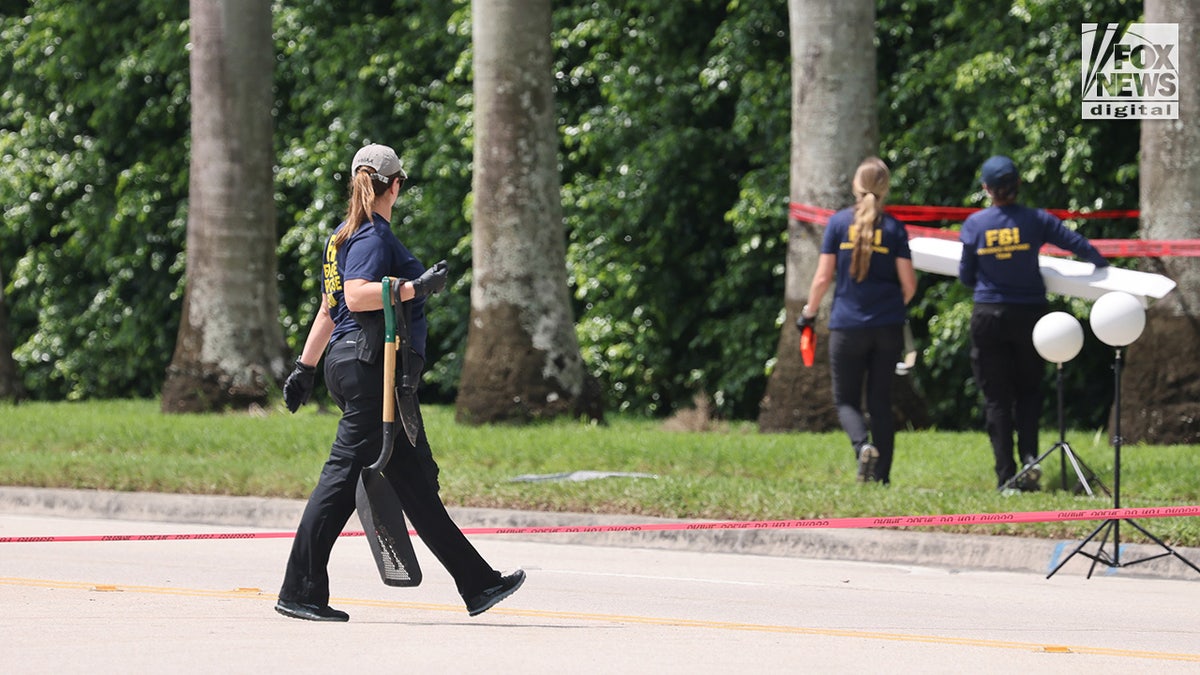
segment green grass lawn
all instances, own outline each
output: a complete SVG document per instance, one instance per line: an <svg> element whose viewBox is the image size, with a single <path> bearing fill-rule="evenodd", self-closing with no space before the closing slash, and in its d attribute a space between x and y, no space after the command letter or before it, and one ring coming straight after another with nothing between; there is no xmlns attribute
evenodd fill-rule
<svg viewBox="0 0 1200 675"><path fill-rule="evenodd" d="M718 432L667 431L659 421L615 417L602 427L569 420L526 426L459 426L450 407L426 406L422 411L441 471L442 494L449 505L731 520L791 519L1112 508L1112 497L1079 495L1061 489L1058 452L1044 464L1043 491L1006 497L995 492L991 450L983 433L924 431L899 433L891 487L856 484L852 451L842 433L759 434L752 423L723 424ZM0 405L0 485L305 498L314 484L334 434L338 416L309 406L292 416L281 407L254 414L161 415L156 400ZM1121 507L1200 505L1200 447L1126 445L1122 448ZM997 524L935 528L944 531L1064 538L1083 538L1099 523L1077 521L1061 523ZM1068 431L1067 441L1088 466L1112 490L1114 453L1105 434L1094 431ZM1184 517L1143 521L1149 530L1173 545L1200 546L1200 519ZM609 478L580 482L519 482L516 476L577 471L644 472L657 478ZM1058 438L1057 430L1044 430L1042 448L1049 449ZM1074 487L1074 474L1068 465L1068 487ZM1134 543L1141 537L1129 527Z"/></svg>

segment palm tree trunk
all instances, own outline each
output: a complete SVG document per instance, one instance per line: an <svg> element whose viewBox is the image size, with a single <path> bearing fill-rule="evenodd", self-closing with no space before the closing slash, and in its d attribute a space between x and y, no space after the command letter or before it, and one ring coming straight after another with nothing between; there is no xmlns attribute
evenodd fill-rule
<svg viewBox="0 0 1200 675"><path fill-rule="evenodd" d="M286 371L285 345L279 321L275 219L272 172L273 148L271 120L273 49L270 0L191 0L192 145L191 150L186 282L181 322L175 350L164 384L162 406L163 412L200 412L265 403Z"/></svg>
<svg viewBox="0 0 1200 675"><path fill-rule="evenodd" d="M1189 257L1147 258L1142 268L1168 276L1178 284L1175 290L1149 308L1143 336L1128 348L1122 379L1122 407L1121 428L1123 440L1156 444L1200 444L1200 360L1195 356L1200 349L1200 259ZM1200 46L1195 29L1200 19L1200 8L1194 3L1165 0L1145 0L1145 22L1178 24L1179 44L1175 51L1180 78L1178 120L1147 120L1141 122L1140 181L1141 239L1200 239L1196 199L1200 192L1200 99Z"/></svg>
<svg viewBox="0 0 1200 675"><path fill-rule="evenodd" d="M855 169L864 158L877 153L876 78L874 37L875 3L871 0L788 0L792 58L791 201L836 210L854 201L849 188ZM789 219L784 301L786 312L778 343L775 367L769 378L758 421L761 431L826 430L837 428L827 356L821 350L813 368L803 367L798 351L795 321L804 305L820 251L823 227ZM827 343L828 331L823 325L817 330L819 351ZM822 315L828 318L828 293Z"/></svg>
<svg viewBox="0 0 1200 675"><path fill-rule="evenodd" d="M8 312L4 292L5 284L3 270L0 268L0 400L19 401L25 394L22 380L12 353L13 345L9 330Z"/></svg>
<svg viewBox="0 0 1200 675"><path fill-rule="evenodd" d="M586 371L579 348L568 289L553 95L550 0L514 3L503 0L473 0L472 5L474 64L474 103L475 141L474 160L473 275L469 329L457 405L457 417L464 422L524 421L564 414L600 415L598 389Z"/></svg>

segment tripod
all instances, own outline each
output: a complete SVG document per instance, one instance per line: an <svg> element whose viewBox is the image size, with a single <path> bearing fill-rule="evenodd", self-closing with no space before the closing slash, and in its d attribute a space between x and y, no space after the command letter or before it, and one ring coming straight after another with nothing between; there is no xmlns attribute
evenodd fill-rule
<svg viewBox="0 0 1200 675"><path fill-rule="evenodd" d="M1120 558L1120 519L1108 519L1103 522L1048 574L1047 578L1051 577L1078 553L1093 560L1086 578L1091 577L1098 563L1102 563L1111 568L1119 568L1173 555L1199 573L1198 567L1132 519L1126 519L1129 524L1164 549L1164 552L1131 561L1122 562ZM1122 441L1120 429L1121 412L1120 407L1120 389L1122 362L1120 347L1117 347L1114 365L1115 383L1114 406L1115 415L1113 441L1115 455L1113 496L1114 500L1114 509L1120 509L1120 456ZM1094 554L1081 551L1092 539L1103 532L1103 536L1099 540L1100 546ZM1106 549L1110 535L1112 539L1113 551L1110 555Z"/></svg>
<svg viewBox="0 0 1200 675"><path fill-rule="evenodd" d="M1076 492L1082 490L1089 496L1094 496L1088 480L1094 481L1106 495L1112 495L1090 468L1079 459L1065 439L1063 372L1062 362L1057 364L1057 406L1059 433L1059 440L1046 452L1025 466L1015 475L1001 485L1001 489L1012 488L1020 484L1022 478L1037 468L1040 463L1057 450L1061 450L1060 463L1060 472L1063 490L1067 489L1066 463L1069 459L1078 481Z"/></svg>

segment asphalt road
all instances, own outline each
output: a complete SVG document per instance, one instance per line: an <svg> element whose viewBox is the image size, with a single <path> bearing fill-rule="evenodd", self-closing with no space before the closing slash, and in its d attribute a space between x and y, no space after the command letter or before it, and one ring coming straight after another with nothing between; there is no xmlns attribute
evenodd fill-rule
<svg viewBox="0 0 1200 675"><path fill-rule="evenodd" d="M1200 575L1178 578L1102 573L1086 578L1086 566L1073 561L1048 580L1044 570L1007 570L724 552L711 546L654 548L633 539L590 545L550 537L477 536L472 538L485 557L504 572L522 566L530 578L516 594L481 617L468 618L448 576L416 540L426 579L419 588L401 589L382 586L363 537L343 537L331 562L333 605L352 614L349 624L310 623L281 617L272 608L291 540L286 538L0 543L0 649L5 673L257 672L328 672L339 668L429 673L552 673L905 672L1196 672L1200 667ZM37 513L7 507L0 511L0 538L38 536L274 532L279 525L201 524L175 516L158 520Z"/></svg>

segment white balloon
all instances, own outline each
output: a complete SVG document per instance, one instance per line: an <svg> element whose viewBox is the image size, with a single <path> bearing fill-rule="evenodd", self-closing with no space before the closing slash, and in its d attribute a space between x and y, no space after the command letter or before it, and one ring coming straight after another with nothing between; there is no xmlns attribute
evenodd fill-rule
<svg viewBox="0 0 1200 675"><path fill-rule="evenodd" d="M1139 338L1145 327L1145 310L1141 302L1133 295L1119 291L1113 291L1105 294L1096 300L1091 311L1090 323L1093 331L1102 342L1111 346L1118 347L1130 344Z"/></svg>
<svg viewBox="0 0 1200 675"><path fill-rule="evenodd" d="M1080 322L1072 315L1065 312L1057 311L1046 314L1035 324L1032 335L1034 345L1038 352L1045 360L1055 363L1063 363L1077 356L1083 345L1084 335Z"/></svg>

